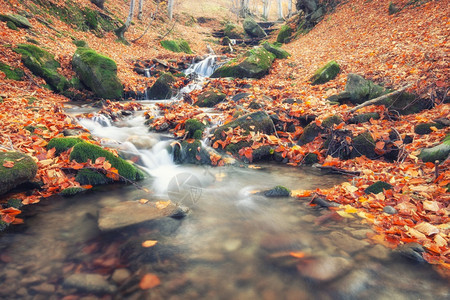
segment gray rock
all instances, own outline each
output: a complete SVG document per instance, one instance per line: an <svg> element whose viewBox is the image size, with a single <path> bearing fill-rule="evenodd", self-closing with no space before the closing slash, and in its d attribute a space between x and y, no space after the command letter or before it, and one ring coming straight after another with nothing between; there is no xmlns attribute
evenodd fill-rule
<svg viewBox="0 0 450 300"><path fill-rule="evenodd" d="M119 284L121 284L131 276L131 272L128 269L122 268L118 269L116 269L112 275L111 279L116 283Z"/></svg>
<svg viewBox="0 0 450 300"><path fill-rule="evenodd" d="M103 294L109 294L113 293L117 290L116 286L111 284L103 278L103 276L96 274L78 273L80 274L73 274L68 277L64 279L63 286L66 288L74 288L81 291L96 293Z"/></svg>
<svg viewBox="0 0 450 300"><path fill-rule="evenodd" d="M393 207L388 205L389 206L385 206L383 209L383 213L384 212L391 215L396 214L397 214L398 211Z"/></svg>
<svg viewBox="0 0 450 300"><path fill-rule="evenodd" d="M369 243L365 241L356 239L348 235L344 234L340 232L335 231L330 234L330 238L335 246L350 254L352 254L361 250L367 246L369 245Z"/></svg>
<svg viewBox="0 0 450 300"><path fill-rule="evenodd" d="M313 280L321 282L326 282L331 281L344 274L349 271L352 266L351 261L341 257L332 257L327 256L323 257L318 257L314 259L304 261L298 264L297 267L298 271L304 276Z"/></svg>
<svg viewBox="0 0 450 300"><path fill-rule="evenodd" d="M350 229L350 233L354 238L358 239L362 239L367 238L367 234L374 232L370 229L362 229L356 230L352 229L351 231Z"/></svg>
<svg viewBox="0 0 450 300"><path fill-rule="evenodd" d="M251 37L258 38L263 38L267 36L267 35L263 29L256 22L256 21L251 18L246 18L243 23L243 27L245 32Z"/></svg>
<svg viewBox="0 0 450 300"><path fill-rule="evenodd" d="M173 95L175 91L172 87L172 85L176 80L174 76L170 73L161 73L159 77L153 85L148 91L147 95L149 99L170 99Z"/></svg>
<svg viewBox="0 0 450 300"><path fill-rule="evenodd" d="M54 285L47 283L41 283L41 284L33 286L30 289L35 292L43 294L52 294L54 293L56 289Z"/></svg>
<svg viewBox="0 0 450 300"><path fill-rule="evenodd" d="M148 221L162 218L172 216L178 209L176 205L172 203L162 209L160 209L153 203L142 204L136 201L125 201L113 207L106 207L101 209L99 214L98 225L101 231L115 230Z"/></svg>
<svg viewBox="0 0 450 300"><path fill-rule="evenodd" d="M334 296L339 295L344 299L349 299L347 298L352 297L351 299L361 299L361 297L358 297L358 294L366 290L369 285L372 278L368 272L363 270L355 270L341 279L340 279L332 284L331 289Z"/></svg>
<svg viewBox="0 0 450 300"><path fill-rule="evenodd" d="M424 263L426 262L422 255L422 253L426 251L425 250L422 245L412 242L413 243L409 243L398 246L395 250L395 253L406 258L420 263Z"/></svg>
<svg viewBox="0 0 450 300"><path fill-rule="evenodd" d="M369 250L367 252L368 255L376 259L382 260L386 260L389 258L391 250L389 249L384 246L377 244L379 245L376 245Z"/></svg>
<svg viewBox="0 0 450 300"><path fill-rule="evenodd" d="M0 16L0 20L3 21L7 22L8 21L13 22L17 27L26 28L32 28L32 26L28 19L25 17L24 16L11 14L12 15L5 15L1 14Z"/></svg>
<svg viewBox="0 0 450 300"><path fill-rule="evenodd" d="M0 152L0 195L23 183L31 180L35 177L37 170L37 166L33 159L29 156L18 152ZM3 165L7 162L12 162L14 166L8 168Z"/></svg>

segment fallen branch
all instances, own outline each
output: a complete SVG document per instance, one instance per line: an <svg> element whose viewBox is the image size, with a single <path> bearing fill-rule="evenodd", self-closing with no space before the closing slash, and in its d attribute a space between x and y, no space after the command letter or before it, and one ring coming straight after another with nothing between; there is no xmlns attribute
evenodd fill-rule
<svg viewBox="0 0 450 300"><path fill-rule="evenodd" d="M373 99L365 102L351 109L349 112L354 112L359 109L363 107L376 104L390 97L398 94L403 92L405 90L411 86L411 84L409 84L397 90L392 92Z"/></svg>

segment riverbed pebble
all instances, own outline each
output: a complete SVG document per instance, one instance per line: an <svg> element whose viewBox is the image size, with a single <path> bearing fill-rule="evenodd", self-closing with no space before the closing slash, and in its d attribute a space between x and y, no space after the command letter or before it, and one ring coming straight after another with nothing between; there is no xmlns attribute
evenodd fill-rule
<svg viewBox="0 0 450 300"><path fill-rule="evenodd" d="M112 275L111 278L115 283L120 284L121 284L131 276L131 272L127 269L123 268L115 269Z"/></svg>
<svg viewBox="0 0 450 300"><path fill-rule="evenodd" d="M102 275L96 274L81 273L77 274L73 274L65 278L63 285L67 288L75 288L86 292L99 293L113 293L116 291L116 287L104 279Z"/></svg>
<svg viewBox="0 0 450 300"><path fill-rule="evenodd" d="M301 275L319 282L327 282L332 280L345 273L350 270L352 266L352 262L350 260L340 257L323 256L325 257L317 257L314 259L306 260L301 262L297 265L297 269Z"/></svg>
<svg viewBox="0 0 450 300"><path fill-rule="evenodd" d="M357 252L369 245L369 243L365 241L356 239L348 235L341 232L335 231L331 233L330 232L330 237L333 243L339 248L350 254Z"/></svg>

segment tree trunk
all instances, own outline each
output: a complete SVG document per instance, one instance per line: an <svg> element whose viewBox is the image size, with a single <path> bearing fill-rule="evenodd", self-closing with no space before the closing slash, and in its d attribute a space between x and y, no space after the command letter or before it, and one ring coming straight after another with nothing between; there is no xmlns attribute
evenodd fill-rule
<svg viewBox="0 0 450 300"><path fill-rule="evenodd" d="M130 3L130 7L129 14L124 25L117 29L115 32L119 39L126 41L125 37L124 36L125 33L128 29L131 24L134 14L134 0L131 0Z"/></svg>
<svg viewBox="0 0 450 300"><path fill-rule="evenodd" d="M142 20L143 14L143 4L144 0L139 0L139 6L138 19L141 20Z"/></svg>
<svg viewBox="0 0 450 300"><path fill-rule="evenodd" d="M278 18L279 20L283 20L284 19L283 12L282 4L282 0L278 0Z"/></svg>
<svg viewBox="0 0 450 300"><path fill-rule="evenodd" d="M289 19L292 15L292 0L288 0L288 17Z"/></svg>
<svg viewBox="0 0 450 300"><path fill-rule="evenodd" d="M102 9L104 8L104 4L105 0L91 0L92 3L98 7Z"/></svg>
<svg viewBox="0 0 450 300"><path fill-rule="evenodd" d="M172 20L173 16L173 12L174 0L168 0L168 15L170 20Z"/></svg>
<svg viewBox="0 0 450 300"><path fill-rule="evenodd" d="M270 6L270 1L272 0L263 0L263 12L262 16L264 19L268 19Z"/></svg>

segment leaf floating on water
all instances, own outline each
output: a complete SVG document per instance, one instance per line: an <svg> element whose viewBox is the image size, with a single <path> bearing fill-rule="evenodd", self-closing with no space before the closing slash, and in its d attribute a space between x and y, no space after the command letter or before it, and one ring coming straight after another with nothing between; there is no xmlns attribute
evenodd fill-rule
<svg viewBox="0 0 450 300"><path fill-rule="evenodd" d="M144 204L148 203L150 201L147 199L141 199L140 198L139 203Z"/></svg>
<svg viewBox="0 0 450 300"><path fill-rule="evenodd" d="M159 242L156 240L147 240L142 243L142 247L147 248L149 248L154 246Z"/></svg>
<svg viewBox="0 0 450 300"><path fill-rule="evenodd" d="M157 201L155 204L157 208L161 210L164 209L171 204L171 201L169 200L167 201Z"/></svg>
<svg viewBox="0 0 450 300"><path fill-rule="evenodd" d="M150 289L160 285L161 282L157 275L150 273L146 273L142 278L139 284L139 287L143 290Z"/></svg>

